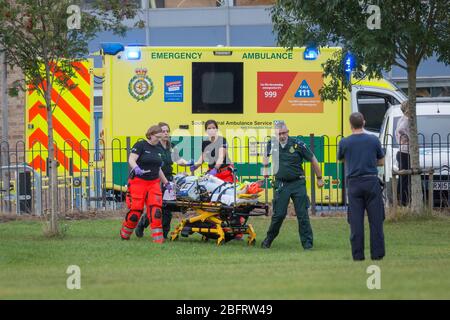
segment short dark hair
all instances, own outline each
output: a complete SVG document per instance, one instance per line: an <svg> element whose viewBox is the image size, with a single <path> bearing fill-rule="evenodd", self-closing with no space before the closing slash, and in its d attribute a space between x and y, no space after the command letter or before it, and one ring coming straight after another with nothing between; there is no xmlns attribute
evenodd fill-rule
<svg viewBox="0 0 450 320"><path fill-rule="evenodd" d="M208 120L207 122L206 120L205 126L205 130L207 130L207 129L210 124L214 124L217 129L219 128L217 122L214 120Z"/></svg>
<svg viewBox="0 0 450 320"><path fill-rule="evenodd" d="M359 112L355 112L351 114L349 119L351 126L355 129L360 129L363 127L364 123L364 117L362 113Z"/></svg>

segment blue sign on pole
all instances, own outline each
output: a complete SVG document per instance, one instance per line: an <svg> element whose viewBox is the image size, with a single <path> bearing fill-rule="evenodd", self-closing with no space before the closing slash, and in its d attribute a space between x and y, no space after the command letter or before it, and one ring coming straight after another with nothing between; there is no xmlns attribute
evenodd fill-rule
<svg viewBox="0 0 450 320"><path fill-rule="evenodd" d="M350 81L351 75L352 72L356 65L355 57L354 56L351 52L347 52L345 56L344 57L344 72L346 80L346 81Z"/></svg>

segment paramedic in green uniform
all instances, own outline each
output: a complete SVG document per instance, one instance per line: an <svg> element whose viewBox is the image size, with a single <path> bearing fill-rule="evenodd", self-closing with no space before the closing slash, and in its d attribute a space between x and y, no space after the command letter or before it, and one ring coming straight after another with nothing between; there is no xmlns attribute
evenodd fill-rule
<svg viewBox="0 0 450 320"><path fill-rule="evenodd" d="M310 161L313 169L317 177L317 187L322 188L324 184L320 166L316 158L309 148L302 141L288 136L289 130L284 122L279 122L275 124L276 139L272 142L268 143L266 155L263 162L264 166L264 176L268 177L268 172L269 156L272 155L272 159L273 173L275 177L274 186L273 213L270 226L265 239L262 243L262 248L270 248L273 241L277 236L283 221L286 218L289 201L293 200L299 228L299 233L302 246L306 250L312 249L313 245L313 234L308 215L308 199L306 189L305 175L302 166L304 160Z"/></svg>

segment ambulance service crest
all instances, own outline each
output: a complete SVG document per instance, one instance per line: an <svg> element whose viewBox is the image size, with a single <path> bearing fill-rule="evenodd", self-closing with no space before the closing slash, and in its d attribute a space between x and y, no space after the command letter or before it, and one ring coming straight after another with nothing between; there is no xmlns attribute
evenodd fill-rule
<svg viewBox="0 0 450 320"><path fill-rule="evenodd" d="M147 69L143 68L139 68L135 70L136 74L130 81L128 87L130 95L138 101L144 101L149 98L152 94L154 90L154 86L151 78L147 76Z"/></svg>

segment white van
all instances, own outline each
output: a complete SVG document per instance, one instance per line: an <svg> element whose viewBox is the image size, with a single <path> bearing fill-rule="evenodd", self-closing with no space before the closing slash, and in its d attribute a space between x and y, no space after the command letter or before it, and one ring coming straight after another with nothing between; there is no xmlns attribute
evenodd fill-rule
<svg viewBox="0 0 450 320"><path fill-rule="evenodd" d="M432 102L428 103L417 103L416 108L418 127L419 141L419 150L420 164L421 168L434 168L433 184L435 205L437 201L441 205L449 203L450 175L449 167L450 161L450 103ZM385 115L381 128L379 139L386 152L384 168L380 169L380 178L383 178L386 183L386 193L389 200L392 200L392 170L398 170L398 163L396 157L399 147L398 141L396 141L395 132L397 125L402 113L399 105L394 105L389 108ZM427 183L424 183L424 189L427 190ZM423 181L427 181L427 177L423 177Z"/></svg>

